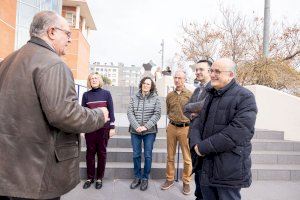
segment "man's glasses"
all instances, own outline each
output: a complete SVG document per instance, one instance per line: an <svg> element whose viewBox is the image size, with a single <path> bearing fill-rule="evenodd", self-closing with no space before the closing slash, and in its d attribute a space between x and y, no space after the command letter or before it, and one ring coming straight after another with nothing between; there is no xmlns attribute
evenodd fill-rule
<svg viewBox="0 0 300 200"><path fill-rule="evenodd" d="M71 38L71 32L57 27L54 27L54 29L57 29L64 32L67 36L69 38Z"/></svg>
<svg viewBox="0 0 300 200"><path fill-rule="evenodd" d="M230 71L223 71L216 69L209 69L208 71L211 75L213 73L218 76L222 73L225 72L232 72Z"/></svg>

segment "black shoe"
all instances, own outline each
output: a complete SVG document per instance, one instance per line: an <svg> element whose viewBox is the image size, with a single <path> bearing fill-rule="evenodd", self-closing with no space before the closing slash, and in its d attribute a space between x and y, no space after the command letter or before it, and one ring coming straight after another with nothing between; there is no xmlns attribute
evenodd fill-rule
<svg viewBox="0 0 300 200"><path fill-rule="evenodd" d="M85 189L89 188L94 181L90 179L86 180L86 181L83 186L83 189Z"/></svg>
<svg viewBox="0 0 300 200"><path fill-rule="evenodd" d="M135 178L131 184L130 187L130 189L134 189L138 187L140 185L141 181L141 179L137 178Z"/></svg>
<svg viewBox="0 0 300 200"><path fill-rule="evenodd" d="M95 188L97 189L101 189L102 187L102 180L100 179L98 179L95 184Z"/></svg>
<svg viewBox="0 0 300 200"><path fill-rule="evenodd" d="M148 186L148 180L146 179L141 181L140 190L143 191L147 190Z"/></svg>

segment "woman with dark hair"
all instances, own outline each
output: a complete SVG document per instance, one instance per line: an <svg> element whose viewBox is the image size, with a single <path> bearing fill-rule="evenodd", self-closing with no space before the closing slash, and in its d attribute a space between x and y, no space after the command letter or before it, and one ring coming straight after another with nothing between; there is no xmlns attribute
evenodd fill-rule
<svg viewBox="0 0 300 200"><path fill-rule="evenodd" d="M153 144L155 140L157 131L157 123L161 116L161 104L157 94L155 84L153 80L149 77L144 77L140 82L139 87L139 91L136 95L132 97L130 103L127 113L128 119L130 123L129 131L131 134L131 141L133 149L133 153L134 173L135 178L129 187L132 189L136 189L140 184L140 190L145 191L148 186L148 180L151 168L152 160L152 156ZM142 142L144 147L144 166L143 175L141 172L141 164Z"/></svg>
<svg viewBox="0 0 300 200"><path fill-rule="evenodd" d="M85 136L86 144L87 148L86 153L87 175L87 179L83 186L84 190L85 189L89 188L96 177L95 189L102 189L102 179L104 175L105 168L106 162L106 156L107 152L106 148L107 146L108 140L111 136L115 134L115 131L114 120L115 122L113 103L112 97L110 92L106 90L102 89L104 83L102 78L100 74L96 73L91 73L88 77L87 82L87 86L90 90L84 93L82 99L82 106L87 107L93 109L99 107L106 107L109 112L109 121L100 129L96 131L90 133L86 133ZM97 173L95 178L95 156L97 153Z"/></svg>

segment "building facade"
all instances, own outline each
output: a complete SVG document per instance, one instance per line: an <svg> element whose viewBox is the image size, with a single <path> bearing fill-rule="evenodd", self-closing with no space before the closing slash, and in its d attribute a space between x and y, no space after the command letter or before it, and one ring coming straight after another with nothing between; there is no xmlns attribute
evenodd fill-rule
<svg viewBox="0 0 300 200"><path fill-rule="evenodd" d="M142 67L137 67L133 65L131 66L126 66L125 67L123 63L118 63L118 65L114 65L113 63L108 64L106 63L94 62L94 63L90 65L90 71L93 72L97 72L102 75L108 78L112 81L112 86L124 86L128 87L129 86L133 86L137 87L141 78L142 74L141 71Z"/></svg>
<svg viewBox="0 0 300 200"><path fill-rule="evenodd" d="M119 86L119 74L120 64L116 66L113 65L113 63L109 64L103 63L105 64L100 64L100 62L95 62L91 65L90 66L90 71L92 72L96 72L110 79L111 81L111 85L114 86Z"/></svg>
<svg viewBox="0 0 300 200"><path fill-rule="evenodd" d="M140 67L133 65L129 66L125 66L123 65L120 71L119 76L119 85L126 86L131 86L138 87L142 76L142 67Z"/></svg>
<svg viewBox="0 0 300 200"><path fill-rule="evenodd" d="M0 60L1 60L17 49L24 45L30 38L29 33L30 24L35 14L40 11L45 10L50 10L62 15L67 20L70 25L72 34L71 43L67 49L67 53L63 58L72 71L75 79L86 79L89 72L89 65L90 47L87 41L87 38L90 30L97 30L91 14L86 0L1 0L0 13Z"/></svg>
<svg viewBox="0 0 300 200"><path fill-rule="evenodd" d="M89 73L90 46L87 40L90 30L96 30L96 26L93 19L86 0L62 0L62 16L67 20L69 24L71 29L72 35L71 39L72 39L71 45L69 45L66 54L63 58L72 71L75 79L80 80L86 80Z"/></svg>

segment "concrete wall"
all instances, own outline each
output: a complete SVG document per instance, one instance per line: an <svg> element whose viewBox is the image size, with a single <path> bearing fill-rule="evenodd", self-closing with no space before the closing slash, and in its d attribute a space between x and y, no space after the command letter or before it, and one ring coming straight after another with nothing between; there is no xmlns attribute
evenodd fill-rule
<svg viewBox="0 0 300 200"><path fill-rule="evenodd" d="M251 86L246 86L246 88L250 89L255 95L258 108L258 112L256 124L255 128L274 130L284 131L284 138L288 140L295 140L300 141L300 98L288 94L265 86L257 85L253 85Z"/></svg>

